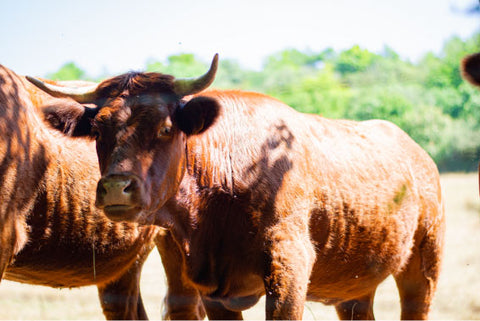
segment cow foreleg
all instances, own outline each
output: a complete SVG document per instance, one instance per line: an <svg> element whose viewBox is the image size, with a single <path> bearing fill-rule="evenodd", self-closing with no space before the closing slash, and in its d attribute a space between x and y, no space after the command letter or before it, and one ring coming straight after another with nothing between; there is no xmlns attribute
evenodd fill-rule
<svg viewBox="0 0 480 321"><path fill-rule="evenodd" d="M340 320L374 320L373 306L373 302L375 291L369 295L353 300L343 302L335 306L338 316Z"/></svg>
<svg viewBox="0 0 480 321"><path fill-rule="evenodd" d="M148 320L148 319L142 300L139 287L140 279L140 275L143 263L143 261L134 263L130 269L119 279L106 285L98 286L98 291L103 312L107 320Z"/></svg>
<svg viewBox="0 0 480 321"><path fill-rule="evenodd" d="M291 234L283 234L273 238L266 252L266 268L265 279L266 301L266 320L272 320L276 319L285 320L297 320L302 319L309 279L315 257L314 249L308 237L302 237L301 234L293 233Z"/></svg>
<svg viewBox="0 0 480 321"><path fill-rule="evenodd" d="M165 231L157 236L155 241L158 250L161 256L167 280L168 288L164 301L163 319L168 320L185 320L204 319L205 315L205 311L199 294L196 289L184 282L182 275L182 265L183 259L181 253L177 244L169 231Z"/></svg>

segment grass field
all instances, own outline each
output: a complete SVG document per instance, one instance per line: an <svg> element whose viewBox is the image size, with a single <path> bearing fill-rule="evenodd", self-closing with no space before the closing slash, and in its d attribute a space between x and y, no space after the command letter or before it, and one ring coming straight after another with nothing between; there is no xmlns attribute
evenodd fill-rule
<svg viewBox="0 0 480 321"><path fill-rule="evenodd" d="M441 179L446 201L447 228L445 253L442 273L430 317L439 320L480 319L480 201L476 174L444 174ZM79 289L66 289L60 290L37 286L26 285L2 280L0 287L0 319L19 320L67 320L88 320L103 319L97 296L96 288L90 287ZM165 281L159 256L155 250L150 256L143 270L141 287L144 300L150 319L161 319L161 305L165 287ZM375 314L377 319L399 319L399 307L397 291L393 280L389 277L378 289L375 302ZM317 303L307 302L303 318L313 320L336 319L334 308ZM243 314L245 319L264 319L264 300Z"/></svg>

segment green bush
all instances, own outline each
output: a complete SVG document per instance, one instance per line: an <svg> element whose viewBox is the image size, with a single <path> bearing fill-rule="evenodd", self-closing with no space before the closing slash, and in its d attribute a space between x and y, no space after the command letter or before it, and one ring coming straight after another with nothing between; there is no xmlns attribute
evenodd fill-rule
<svg viewBox="0 0 480 321"><path fill-rule="evenodd" d="M309 50L286 49L266 57L262 70L256 71L245 69L237 61L221 58L214 87L253 90L273 96L302 112L319 114L326 117L363 120L376 118L390 120L402 128L430 154L442 171L475 170L480 153L480 91L461 79L460 62L465 55L478 51L480 47L480 32L465 40L455 36L447 41L439 54L428 53L417 64L404 60L388 46L380 53L373 53L356 45L349 49L339 52L329 48L317 53ZM190 77L203 74L210 63L198 60L194 55L189 53L169 56L165 63L154 60L147 61L146 70L172 74L178 77ZM46 77L60 80L77 79L89 79L85 72L73 63L69 63Z"/></svg>

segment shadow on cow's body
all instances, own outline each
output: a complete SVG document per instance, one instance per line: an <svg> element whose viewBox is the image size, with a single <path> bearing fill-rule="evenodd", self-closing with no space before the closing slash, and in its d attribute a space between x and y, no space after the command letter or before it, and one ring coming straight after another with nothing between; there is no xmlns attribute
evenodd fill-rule
<svg viewBox="0 0 480 321"><path fill-rule="evenodd" d="M39 90L29 82L0 65L0 191L0 277L24 283L66 288L94 285L98 287L101 306L107 319L147 319L140 294L139 284L141 268L147 256L157 242L162 257L180 255L165 244L171 236L152 226L140 227L136 224L111 222L94 206L95 185L100 177L94 144L88 140L62 137L43 123L40 107L44 105L79 105L72 100L54 98ZM204 313L196 310L191 317L201 317ZM195 298L193 288L188 294ZM186 310L181 316L189 317Z"/></svg>
<svg viewBox="0 0 480 321"><path fill-rule="evenodd" d="M170 230L183 255L183 275L201 293L209 319L237 319L242 317L241 311L255 304L262 295L266 294L266 318L271 319L301 319L305 299L334 304L340 319L373 319L373 299L377 285L389 275L393 275L399 288L403 319L426 319L436 285L443 248L444 217L438 170L428 155L399 128L385 121L358 122L328 119L299 113L275 99L260 94L235 91L207 91L193 97L181 98L192 93L185 90L179 95L174 77L150 73L131 73L107 80L89 94L98 107L90 115L93 119L93 129L81 122L86 114L66 118L67 110L49 110L50 115L64 119L60 123L73 122L77 135L95 135L102 179L97 187L97 203L109 217L146 223L152 221ZM211 79L202 87L195 85L194 94L211 84ZM121 195L117 204L112 201L112 195Z"/></svg>

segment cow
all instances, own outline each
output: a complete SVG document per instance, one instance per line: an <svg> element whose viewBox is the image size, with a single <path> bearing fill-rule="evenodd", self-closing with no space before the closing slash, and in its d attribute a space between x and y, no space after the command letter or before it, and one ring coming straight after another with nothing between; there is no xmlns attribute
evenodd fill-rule
<svg viewBox="0 0 480 321"><path fill-rule="evenodd" d="M74 100L53 97L35 87L23 77L0 65L0 191L0 278L25 283L61 288L67 288L96 285L104 315L108 319L147 319L140 293L139 285L141 268L147 256L156 243L166 267L167 280L170 287L167 294L164 313L166 318L203 318L204 312L194 288L184 287L179 277L179 267L174 265L180 255L170 243L174 241L169 234L154 226L140 226L135 223L111 222L95 205L95 185L100 177L95 147L91 141L65 138L44 123L41 106L78 106ZM199 302L189 310L181 301L182 293L188 293L186 297ZM60 85L81 85L84 89L93 84L66 82Z"/></svg>
<svg viewBox="0 0 480 321"><path fill-rule="evenodd" d="M305 299L334 305L340 319L373 319L373 300L377 285L390 275L395 278L400 295L402 319L426 319L436 287L441 264L445 224L443 200L437 167L427 153L399 128L390 122L378 120L365 121L335 120L300 113L279 101L264 94L234 90L206 90L213 81L219 62L216 54L207 73L195 79L177 79L168 74L132 72L105 80L91 91L71 87L69 92L29 77L38 87L57 97L71 97L82 103L94 103L92 108L63 106L45 111L47 118L54 119L53 126L62 131L68 123L72 136L95 138L102 179L97 183L96 204L111 220L155 224L170 230L182 254L184 278L200 292L209 319L242 319L242 310L252 306L266 294L266 319L302 319Z"/></svg>
<svg viewBox="0 0 480 321"><path fill-rule="evenodd" d="M462 59L461 64L461 73L464 79L471 83L471 84L475 86L480 87L480 53L476 53L467 56ZM479 194L480 192L480 162L478 166L479 184Z"/></svg>
<svg viewBox="0 0 480 321"><path fill-rule="evenodd" d="M463 78L470 82L472 84L478 87L480 87L480 53L476 53L467 56L462 59L461 66L461 70Z"/></svg>

